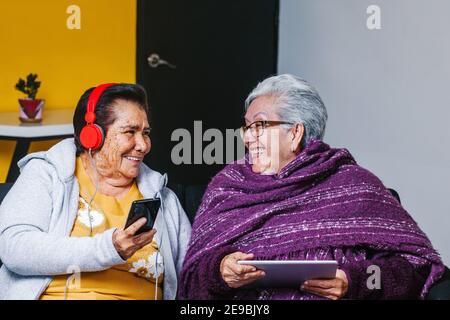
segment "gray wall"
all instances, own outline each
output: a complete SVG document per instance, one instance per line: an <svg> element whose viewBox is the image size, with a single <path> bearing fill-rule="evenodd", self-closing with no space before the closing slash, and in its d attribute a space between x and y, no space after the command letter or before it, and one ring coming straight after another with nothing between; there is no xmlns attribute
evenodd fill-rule
<svg viewBox="0 0 450 320"><path fill-rule="evenodd" d="M386 186L394 188L399 192L404 206L427 234L447 265L450 265L450 84L450 0L281 0L279 60L279 73L293 73L306 79L317 88L327 107L329 114L325 141L336 147L347 147L360 164L380 177ZM368 31L366 24L367 17L366 8L373 4L381 7L381 30Z"/></svg>

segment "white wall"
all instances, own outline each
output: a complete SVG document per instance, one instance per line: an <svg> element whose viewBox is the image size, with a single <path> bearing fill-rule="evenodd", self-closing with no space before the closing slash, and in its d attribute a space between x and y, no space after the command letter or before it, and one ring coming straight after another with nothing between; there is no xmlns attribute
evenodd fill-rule
<svg viewBox="0 0 450 320"><path fill-rule="evenodd" d="M404 206L427 234L447 265L450 265L450 55L450 0L281 0L279 59L279 73L293 73L306 79L317 88L328 109L329 115L325 140L333 146L348 148L359 163L382 179L385 185L396 189L400 194ZM377 4L381 9L381 30L369 31L366 25L368 5Z"/></svg>

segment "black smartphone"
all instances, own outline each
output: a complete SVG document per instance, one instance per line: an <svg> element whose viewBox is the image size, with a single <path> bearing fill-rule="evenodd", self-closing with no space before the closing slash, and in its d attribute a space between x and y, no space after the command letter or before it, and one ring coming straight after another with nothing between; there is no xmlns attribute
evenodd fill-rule
<svg viewBox="0 0 450 320"><path fill-rule="evenodd" d="M161 200L158 198L151 199L145 199L133 201L129 213L128 217L126 222L125 229L144 216L147 219L146 224L138 230L135 234L137 235L152 229L155 222L161 204Z"/></svg>

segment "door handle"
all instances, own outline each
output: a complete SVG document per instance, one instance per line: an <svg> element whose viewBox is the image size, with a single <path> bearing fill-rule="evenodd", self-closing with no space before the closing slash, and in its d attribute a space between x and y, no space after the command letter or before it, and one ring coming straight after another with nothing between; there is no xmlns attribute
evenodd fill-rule
<svg viewBox="0 0 450 320"><path fill-rule="evenodd" d="M173 69L174 69L177 67L167 61L160 58L158 54L154 53L147 57L147 59L148 63L151 68L157 68L161 65L165 65Z"/></svg>

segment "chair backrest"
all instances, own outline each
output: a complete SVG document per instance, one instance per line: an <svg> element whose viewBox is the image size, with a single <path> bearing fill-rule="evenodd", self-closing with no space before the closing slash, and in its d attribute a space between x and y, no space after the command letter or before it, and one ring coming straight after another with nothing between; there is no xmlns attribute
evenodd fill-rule
<svg viewBox="0 0 450 320"><path fill-rule="evenodd" d="M447 266L444 274L440 280L435 284L433 286L430 290L426 298L426 300L450 300L450 270Z"/></svg>
<svg viewBox="0 0 450 320"><path fill-rule="evenodd" d="M0 183L0 204L1 204L4 198L11 188L13 184L14 183Z"/></svg>
<svg viewBox="0 0 450 320"><path fill-rule="evenodd" d="M391 188L388 188L388 189L393 196L397 199L400 204L401 202L400 197L397 191Z"/></svg>
<svg viewBox="0 0 450 320"><path fill-rule="evenodd" d="M168 187L175 192L191 223L193 223L197 210L200 205L202 198L207 186L205 185L191 185L171 184L169 183Z"/></svg>

